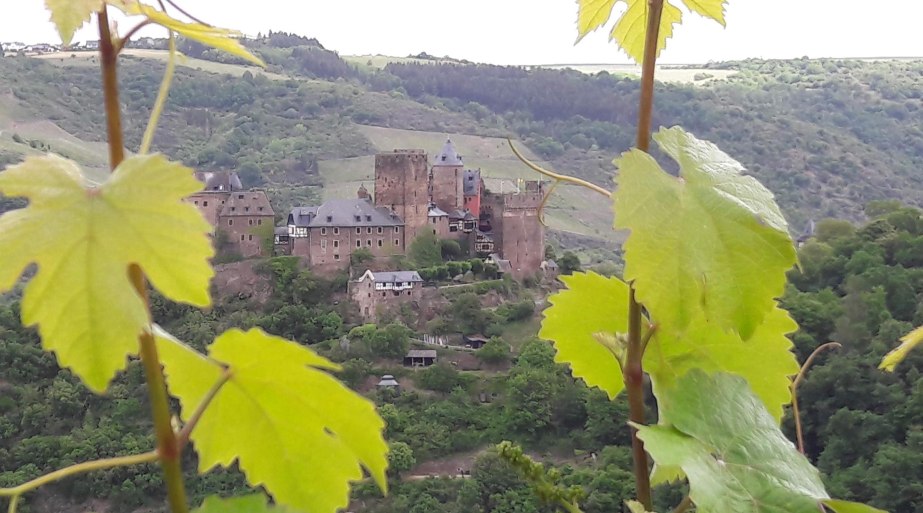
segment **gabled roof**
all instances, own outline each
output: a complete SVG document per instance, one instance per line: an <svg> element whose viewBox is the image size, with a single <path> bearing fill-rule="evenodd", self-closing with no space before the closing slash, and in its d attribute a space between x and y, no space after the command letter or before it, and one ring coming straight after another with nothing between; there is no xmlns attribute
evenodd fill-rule
<svg viewBox="0 0 923 513"><path fill-rule="evenodd" d="M415 349L413 350L409 350L406 356L408 358L436 358L437 354L436 350L419 350Z"/></svg>
<svg viewBox="0 0 923 513"><path fill-rule="evenodd" d="M481 180L480 173L480 169L474 170L468 169L463 171L463 193L467 196L472 196L477 194Z"/></svg>
<svg viewBox="0 0 923 513"><path fill-rule="evenodd" d="M319 206L293 208L288 219L288 224L301 227L348 227L371 226L404 226L403 220L389 209L384 207L374 207L367 199L336 199L328 201Z"/></svg>
<svg viewBox="0 0 923 513"><path fill-rule="evenodd" d="M448 214L450 220L455 221L459 220L470 221L477 221L478 219L467 210L455 210Z"/></svg>
<svg viewBox="0 0 923 513"><path fill-rule="evenodd" d="M364 281L364 279L369 278L378 283L394 283L417 282L422 283L423 281L418 272L414 271L394 271L374 272L367 270L357 281Z"/></svg>
<svg viewBox="0 0 923 513"><path fill-rule="evenodd" d="M221 216L274 216L274 212L264 191L236 191L229 195L221 211Z"/></svg>
<svg viewBox="0 0 923 513"><path fill-rule="evenodd" d="M453 144L450 139L448 139L439 153L434 156L434 166L459 166L463 165L462 158L457 152Z"/></svg>

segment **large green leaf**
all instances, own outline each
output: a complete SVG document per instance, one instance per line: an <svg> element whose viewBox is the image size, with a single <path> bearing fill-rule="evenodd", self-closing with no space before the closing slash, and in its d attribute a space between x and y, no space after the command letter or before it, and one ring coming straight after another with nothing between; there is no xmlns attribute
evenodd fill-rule
<svg viewBox="0 0 923 513"><path fill-rule="evenodd" d="M44 348L56 353L60 365L71 368L93 391L103 392L113 375L126 364L126 356L137 352L139 334L149 322L144 304L129 280L128 265L138 263L156 288L172 299L204 307L210 303L208 285L213 272L207 260L214 254L208 236L210 227L195 207L181 200L202 188L202 184L192 176L192 170L158 155L135 156L124 161L100 187L90 185L74 162L51 155L31 158L0 173L0 194L29 198L29 206L0 215L0 292L10 289L29 263L37 263L38 271L25 289L22 305L23 324L38 326Z"/></svg>
<svg viewBox="0 0 923 513"><path fill-rule="evenodd" d="M860 503L831 499L827 499L822 501L825 506L837 513L886 513L885 511Z"/></svg>
<svg viewBox="0 0 923 513"><path fill-rule="evenodd" d="M217 465L229 466L236 460L252 486L263 485L279 503L304 511L331 512L348 504L349 482L361 479L365 467L382 489L386 487L387 446L382 437L384 424L375 411L373 404L347 388L325 371L339 367L305 347L255 329L245 332L235 329L224 333L209 347L209 359L168 337L161 335L158 340L170 392L181 400L183 420L187 420L222 374L222 366L227 367L230 377L202 415L191 437L199 457L199 470L204 472Z"/></svg>
<svg viewBox="0 0 923 513"><path fill-rule="evenodd" d="M878 367L889 372L893 372L898 364L904 360L912 349L923 343L923 327L919 327L912 331L908 334L901 338L901 344L896 348L887 353Z"/></svg>
<svg viewBox="0 0 923 513"><path fill-rule="evenodd" d="M90 20L91 15L95 12L101 10L103 6L103 0L45 0L46 7L50 12L50 18L56 27L64 45L70 44L76 31Z"/></svg>
<svg viewBox="0 0 923 513"><path fill-rule="evenodd" d="M829 499L818 472L781 432L758 398L752 393L743 379L727 374L708 375L695 369L687 374L674 386L662 391L659 400L661 408L668 411L671 425L638 426L638 434L657 464L681 468L689 479L691 498L700 510L712 513L818 513L821 502Z"/></svg>
<svg viewBox="0 0 923 513"><path fill-rule="evenodd" d="M601 336L628 332L627 313L630 288L618 278L609 278L590 272L560 277L568 288L548 298L551 306L544 311L544 318L539 336L553 342L556 349L555 361L569 364L575 377L583 378L588 385L602 388L612 400L624 387L620 364L611 350L604 346L600 341Z"/></svg>
<svg viewBox="0 0 923 513"><path fill-rule="evenodd" d="M793 344L785 335L797 330L797 325L785 310L775 307L749 339L743 340L735 333L725 332L715 325L708 323L700 314L682 333L672 334L657 332L648 345L644 361L646 370L650 373L655 391L674 386L676 381L692 369L700 369L709 372L728 372L744 377L778 423L784 412L783 407L791 401L791 376L796 375L800 367L792 350Z"/></svg>
<svg viewBox="0 0 923 513"><path fill-rule="evenodd" d="M610 34L610 40L614 40L628 55L638 63L642 63L649 15L648 0L578 0L578 18L577 22L578 32L578 42L589 33L603 26L608 22L615 7L620 2L626 4L626 9L618 18ZM674 25L682 22L683 13L675 4L665 0L663 8L658 36L657 55L666 46L666 42L672 35ZM691 11L725 25L724 11L727 0L683 0L683 4Z"/></svg>
<svg viewBox="0 0 923 513"><path fill-rule="evenodd" d="M680 177L665 172L650 155L635 149L623 154L616 162L619 169L618 190L615 195L615 227L631 231L625 245L625 280L633 283L638 300L650 311L660 331L682 332L703 310L707 321L721 329L736 331L747 340L774 305L774 299L783 292L785 273L796 261L796 254L783 217L770 192L752 177L742 176L743 167L709 142L701 141L677 127L659 131L654 137L661 149L680 164Z"/></svg>

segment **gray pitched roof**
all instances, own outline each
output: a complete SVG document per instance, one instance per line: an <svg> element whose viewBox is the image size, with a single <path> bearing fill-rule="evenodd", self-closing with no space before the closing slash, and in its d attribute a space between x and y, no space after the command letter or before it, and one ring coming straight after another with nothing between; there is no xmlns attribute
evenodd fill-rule
<svg viewBox="0 0 923 513"><path fill-rule="evenodd" d="M465 210L456 210L448 214L449 215L449 219L455 221L459 220L472 221L476 221L479 219L470 213L467 209Z"/></svg>
<svg viewBox="0 0 923 513"><path fill-rule="evenodd" d="M449 214L435 206L431 206L428 213L428 217L437 217L448 216Z"/></svg>
<svg viewBox="0 0 923 513"><path fill-rule="evenodd" d="M459 166L463 165L461 156L457 152L453 144L450 139L447 139L442 149L435 157L434 166Z"/></svg>
<svg viewBox="0 0 923 513"><path fill-rule="evenodd" d="M464 195L471 196L477 194L478 186L481 180L480 173L480 169L474 170L467 169L463 173L463 190Z"/></svg>
<svg viewBox="0 0 923 513"><path fill-rule="evenodd" d="M396 214L384 207L374 207L367 199L338 199L330 200L317 207L297 207L291 210L287 224L302 227L347 227L370 226L404 226L403 220Z"/></svg>
<svg viewBox="0 0 923 513"><path fill-rule="evenodd" d="M411 358L436 358L438 353L434 350L419 350L415 349L413 350L409 350L406 357Z"/></svg>
<svg viewBox="0 0 923 513"><path fill-rule="evenodd" d="M384 283L422 282L424 282L417 271L386 271L384 272L372 272L372 277L375 282Z"/></svg>

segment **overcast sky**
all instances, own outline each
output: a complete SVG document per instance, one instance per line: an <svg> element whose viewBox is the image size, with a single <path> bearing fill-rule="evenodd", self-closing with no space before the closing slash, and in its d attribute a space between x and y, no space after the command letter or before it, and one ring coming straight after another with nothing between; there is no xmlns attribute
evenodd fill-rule
<svg viewBox="0 0 923 513"><path fill-rule="evenodd" d="M599 30L574 47L576 2L567 0L175 0L180 6L211 23L253 34L270 30L292 32L318 38L326 47L344 54L378 54L402 56L422 52L497 64L624 63L628 59L607 41L607 33ZM923 56L923 3L919 0L730 0L728 10L728 29L687 13L685 24L677 29L660 61L667 63L691 63L748 58ZM39 0L4 0L0 17L0 41L45 42L58 41ZM86 28L77 34L77 40L96 39L94 29ZM153 29L145 35L161 35Z"/></svg>

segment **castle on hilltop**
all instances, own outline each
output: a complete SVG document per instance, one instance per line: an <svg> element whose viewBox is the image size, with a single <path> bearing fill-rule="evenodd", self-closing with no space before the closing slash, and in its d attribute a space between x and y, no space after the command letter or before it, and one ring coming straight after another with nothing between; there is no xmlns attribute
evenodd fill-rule
<svg viewBox="0 0 923 513"><path fill-rule="evenodd" d="M479 169L467 169L450 139L431 162L424 149L399 149L375 155L374 190L371 194L363 183L353 199L333 199L316 206L299 206L291 209L285 225L273 228L274 213L264 191L245 191L235 173L196 173L206 188L189 198L214 227L217 243L245 258L268 255L273 252L301 257L318 273L327 274L349 267L354 251L365 250L373 256L372 269L388 269L394 256L405 255L415 238L428 233L439 239L455 239L468 254L493 261L501 271L519 279L540 271L544 255L545 235L538 211L545 193L545 184L540 181L522 181L505 192L495 192L487 189Z"/></svg>

